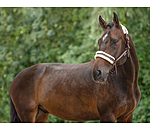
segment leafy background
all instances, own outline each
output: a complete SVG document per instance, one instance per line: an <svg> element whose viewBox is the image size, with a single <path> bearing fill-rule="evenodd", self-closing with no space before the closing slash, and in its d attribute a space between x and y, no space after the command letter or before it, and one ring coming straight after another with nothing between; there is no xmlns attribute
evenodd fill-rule
<svg viewBox="0 0 150 130"><path fill-rule="evenodd" d="M97 40L100 38L104 30L100 27L98 19L99 15L102 15L106 22L111 22L113 18L113 12L117 13L121 23L126 26L131 36L135 46L138 56L140 65L139 76L139 84L142 96L140 102L138 106L134 112L133 118L133 122L150 122L150 54L149 44L150 38L150 8L99 8L93 7L95 8L0 8L0 122L10 122L10 112L9 91L9 87L15 76L21 71L26 68L35 64L42 63L54 62L67 63L83 63L92 60L98 48ZM47 122L71 122L56 117L51 115ZM100 122L98 121L87 121L90 122Z"/></svg>

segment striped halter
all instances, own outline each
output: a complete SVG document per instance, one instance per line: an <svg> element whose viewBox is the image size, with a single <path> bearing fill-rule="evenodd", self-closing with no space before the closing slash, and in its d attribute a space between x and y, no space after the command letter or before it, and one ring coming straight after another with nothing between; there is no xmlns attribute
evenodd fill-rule
<svg viewBox="0 0 150 130"><path fill-rule="evenodd" d="M127 55L129 58L129 50L130 48L129 43L128 30L125 28L127 27L125 27L121 24L120 24L122 28L123 32L126 36L126 47L123 53L117 58L116 58L109 54L103 51L97 51L95 56L94 57L95 59L99 57L107 61L115 67L113 72L111 70L110 73L113 74L114 71L116 75L117 73L117 67L116 63L123 57Z"/></svg>

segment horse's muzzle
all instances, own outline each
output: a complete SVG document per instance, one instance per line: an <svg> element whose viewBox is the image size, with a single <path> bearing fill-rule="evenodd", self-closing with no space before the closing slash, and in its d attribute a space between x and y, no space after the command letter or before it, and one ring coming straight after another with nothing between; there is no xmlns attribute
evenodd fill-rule
<svg viewBox="0 0 150 130"><path fill-rule="evenodd" d="M104 71L103 72L99 69L95 69L94 71L93 69L93 79L96 81L101 82L105 82L107 79L108 73Z"/></svg>

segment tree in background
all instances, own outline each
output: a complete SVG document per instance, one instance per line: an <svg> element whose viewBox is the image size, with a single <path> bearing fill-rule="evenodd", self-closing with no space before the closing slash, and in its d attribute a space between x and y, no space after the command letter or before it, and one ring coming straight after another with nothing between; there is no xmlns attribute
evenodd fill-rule
<svg viewBox="0 0 150 130"><path fill-rule="evenodd" d="M100 27L98 19L99 15L100 15L104 18L106 22L112 22L113 12L116 12L119 18L119 21L125 26L126 26L131 36L137 52L140 64L139 83L142 95L141 100L139 105L136 109L133 116L133 122L150 122L150 78L150 51L149 47L150 35L149 37L150 31L150 8L0 8L0 122L10 122L9 88L10 84L16 75L22 70L35 64L42 63L51 63L55 62L66 63L80 63L87 62L93 59L96 51L98 50L98 46L97 41L101 36L104 30ZM47 122L71 122L69 121L63 120L51 115ZM95 122L94 120L89 122Z"/></svg>

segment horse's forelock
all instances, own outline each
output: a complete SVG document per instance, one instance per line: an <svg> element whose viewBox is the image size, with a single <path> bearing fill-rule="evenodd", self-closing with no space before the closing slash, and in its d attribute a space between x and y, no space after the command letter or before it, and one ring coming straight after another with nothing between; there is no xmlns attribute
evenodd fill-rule
<svg viewBox="0 0 150 130"><path fill-rule="evenodd" d="M110 29L115 25L114 22L111 22L107 24L106 26L107 27L105 28L110 27Z"/></svg>

